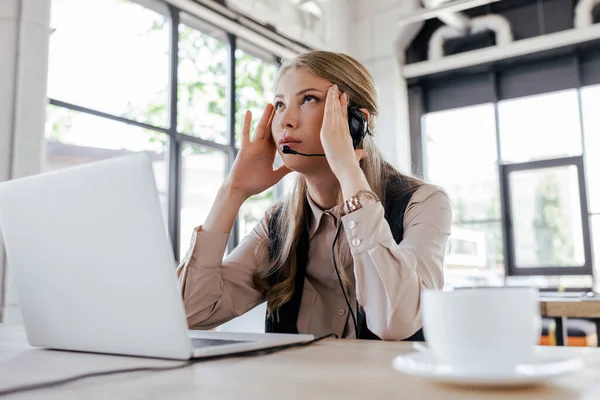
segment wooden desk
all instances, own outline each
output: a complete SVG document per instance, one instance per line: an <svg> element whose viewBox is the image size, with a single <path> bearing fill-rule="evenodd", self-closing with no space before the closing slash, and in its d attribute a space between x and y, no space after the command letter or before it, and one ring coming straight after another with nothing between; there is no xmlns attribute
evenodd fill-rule
<svg viewBox="0 0 600 400"><path fill-rule="evenodd" d="M596 325L597 333L600 335L600 299L589 300L585 300L573 298L559 299L561 298L544 298L543 295L540 299L540 310L542 316L552 318L556 321L556 333L557 345L561 346L565 345L567 336L566 327L566 318L580 318L592 320ZM599 336L598 345L600 348L600 338Z"/></svg>
<svg viewBox="0 0 600 400"><path fill-rule="evenodd" d="M600 349L593 348L542 347L542 351L583 355L588 365L585 371L556 379L547 385L517 390L478 390L443 386L397 372L390 365L396 354L412 352L411 343L401 342L338 340L331 339L305 348L292 349L270 355L251 358L235 358L196 364L176 371L126 374L88 379L55 388L20 394L9 398L22 399L158 399L281 399L369 399L470 400L474 399L549 400L596 400L600 397ZM87 372L144 366L164 366L178 363L158 360L40 350L28 347L21 328L0 326L0 388L68 377Z"/></svg>

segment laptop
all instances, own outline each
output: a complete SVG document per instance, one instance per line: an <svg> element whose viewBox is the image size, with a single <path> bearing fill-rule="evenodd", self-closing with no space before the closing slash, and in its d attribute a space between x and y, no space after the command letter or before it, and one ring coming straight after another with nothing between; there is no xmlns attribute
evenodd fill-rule
<svg viewBox="0 0 600 400"><path fill-rule="evenodd" d="M205 331L189 331L175 273L176 262L161 211L150 154L143 152L0 183L0 227L5 243L8 267L13 271L28 341L32 346L63 350L185 360L193 358L237 353L314 340L313 335L273 334Z"/></svg>

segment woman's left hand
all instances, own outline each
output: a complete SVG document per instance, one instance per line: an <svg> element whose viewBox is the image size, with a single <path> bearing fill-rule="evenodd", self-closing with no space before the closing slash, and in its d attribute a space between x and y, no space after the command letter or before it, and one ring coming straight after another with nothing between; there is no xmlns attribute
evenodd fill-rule
<svg viewBox="0 0 600 400"><path fill-rule="evenodd" d="M368 153L364 150L360 149L354 149L350 133L348 119L348 98L346 93L340 93L337 85L333 85L328 91L326 101L323 121L320 133L321 142L328 162L332 171L340 181L347 174L360 169L359 165L359 161L367 157Z"/></svg>

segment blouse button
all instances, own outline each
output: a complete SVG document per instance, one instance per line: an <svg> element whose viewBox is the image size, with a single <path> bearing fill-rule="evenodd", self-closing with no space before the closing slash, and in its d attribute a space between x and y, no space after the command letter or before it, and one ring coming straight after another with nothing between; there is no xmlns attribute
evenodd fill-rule
<svg viewBox="0 0 600 400"><path fill-rule="evenodd" d="M358 238L353 238L351 242L352 246L356 247L360 245L361 244L361 240Z"/></svg>
<svg viewBox="0 0 600 400"><path fill-rule="evenodd" d="M348 224L349 229L355 229L356 225L355 221L350 221Z"/></svg>

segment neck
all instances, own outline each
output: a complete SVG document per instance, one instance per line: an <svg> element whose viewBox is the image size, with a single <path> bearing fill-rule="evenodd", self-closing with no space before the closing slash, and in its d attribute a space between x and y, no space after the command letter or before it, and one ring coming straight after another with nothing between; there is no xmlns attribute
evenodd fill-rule
<svg viewBox="0 0 600 400"><path fill-rule="evenodd" d="M338 204L338 196L341 190L339 182L336 176L330 170L326 173L322 173L318 175L305 175L309 194L314 203L323 210L330 209Z"/></svg>

